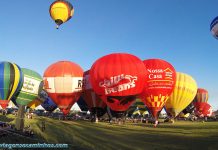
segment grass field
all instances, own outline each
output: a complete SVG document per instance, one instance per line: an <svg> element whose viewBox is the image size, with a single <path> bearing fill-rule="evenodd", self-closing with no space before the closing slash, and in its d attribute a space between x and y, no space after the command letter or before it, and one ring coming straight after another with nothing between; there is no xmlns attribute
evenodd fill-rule
<svg viewBox="0 0 218 150"><path fill-rule="evenodd" d="M136 124L130 123L123 125L111 124L103 122L99 123L93 123L86 121L65 121L55 120L50 118L40 117L34 117L34 119L25 119L25 125L31 125L32 129L33 129L35 134L34 138L22 138L18 136L13 135L13 136L0 137L0 143L44 143L64 143L69 144L70 149L88 150L92 149L101 150L108 150L112 149L117 150L117 149L122 150L135 150L154 149L158 150L169 149L211 149L218 150L218 122L200 122L178 121L173 124L166 124L168 123L160 124L156 129L150 124L134 123ZM7 117L3 116L0 116L0 121L6 121L14 124L14 116L8 115ZM46 129L43 133L40 128L41 123L42 119L46 121Z"/></svg>

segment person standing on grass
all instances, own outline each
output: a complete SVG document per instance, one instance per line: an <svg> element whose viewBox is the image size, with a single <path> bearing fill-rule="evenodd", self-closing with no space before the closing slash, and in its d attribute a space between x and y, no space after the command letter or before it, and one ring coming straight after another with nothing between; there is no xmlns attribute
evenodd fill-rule
<svg viewBox="0 0 218 150"><path fill-rule="evenodd" d="M41 131L44 132L46 127L45 125L45 121L43 120L42 119L41 126Z"/></svg>

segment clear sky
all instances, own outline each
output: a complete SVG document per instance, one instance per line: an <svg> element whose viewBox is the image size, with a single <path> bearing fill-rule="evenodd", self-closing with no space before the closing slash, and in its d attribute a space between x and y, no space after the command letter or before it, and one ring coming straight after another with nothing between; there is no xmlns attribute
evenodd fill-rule
<svg viewBox="0 0 218 150"><path fill-rule="evenodd" d="M118 52L130 53L137 56L143 60L150 58L160 58L169 62L175 67L176 71L186 73L192 76L196 81L199 87L209 90L209 102L214 109L218 109L218 41L210 34L210 23L218 14L218 0L117 0L69 0L75 8L75 13L71 20L61 26L59 30L55 29L55 24L49 14L49 6L55 0L20 0L18 1L1 1L0 18L0 61L10 61L16 63L21 67L31 69L36 71L42 75L47 67L54 62L61 60L69 60L78 64L85 70L89 69L96 59L107 54Z"/></svg>

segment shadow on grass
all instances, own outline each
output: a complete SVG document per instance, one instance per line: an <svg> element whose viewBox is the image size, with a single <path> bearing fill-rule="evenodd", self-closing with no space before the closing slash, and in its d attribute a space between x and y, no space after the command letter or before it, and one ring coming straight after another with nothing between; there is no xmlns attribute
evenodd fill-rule
<svg viewBox="0 0 218 150"><path fill-rule="evenodd" d="M218 145L218 122L205 124L185 122L180 122L173 125L169 124L161 124L157 128L153 128L153 124L127 124L120 126L120 125L105 123L92 123L85 121L66 121L56 120L49 118L40 117L36 117L36 118L28 120L26 118L25 123L31 125L37 138L46 143L60 143L69 144L70 149L87 150L85 149L98 150L103 150L101 149L109 150L116 149L123 150L121 149L127 150L138 149L136 150L153 149L217 149ZM46 128L44 132L41 131L41 123L44 119L46 123ZM17 142L25 142L30 143L35 142L30 140L20 141L14 137L10 140L17 140Z"/></svg>

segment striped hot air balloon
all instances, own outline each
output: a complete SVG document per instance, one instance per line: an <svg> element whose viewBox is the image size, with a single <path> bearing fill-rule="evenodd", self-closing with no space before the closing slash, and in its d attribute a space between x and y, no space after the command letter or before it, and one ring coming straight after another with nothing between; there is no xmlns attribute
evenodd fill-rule
<svg viewBox="0 0 218 150"><path fill-rule="evenodd" d="M65 0L58 0L54 1L50 6L50 9L49 10L51 18L54 20L57 25L56 29L57 28L58 29L60 25L68 21L72 17L74 13L74 9L71 3Z"/></svg>
<svg viewBox="0 0 218 150"><path fill-rule="evenodd" d="M197 92L197 84L195 80L189 75L184 73L177 72L176 75L176 84L172 94L170 96L166 103L165 107L168 114L170 114L172 118L174 118L183 110L192 102Z"/></svg>
<svg viewBox="0 0 218 150"><path fill-rule="evenodd" d="M196 111L200 111L204 109L202 108L205 107L205 104L206 106L208 101L209 95L207 90L202 88L198 88L197 93L193 101L193 103L195 107Z"/></svg>
<svg viewBox="0 0 218 150"><path fill-rule="evenodd" d="M168 99L174 88L176 79L176 72L174 68L171 64L164 60L158 59L149 59L143 61L148 72L147 78L147 82L144 83L144 89L140 96L141 99L148 108L150 113L152 114L156 121L158 117L160 112Z"/></svg>
<svg viewBox="0 0 218 150"><path fill-rule="evenodd" d="M23 82L23 75L21 70L19 66L13 63L8 62L4 61L5 62L0 62L0 104L3 109L5 109L7 106L9 102L16 93L21 89Z"/></svg>
<svg viewBox="0 0 218 150"><path fill-rule="evenodd" d="M66 116L69 112L72 106L79 98L81 94L82 90L83 71L81 67L75 63L74 63L70 61L60 61L51 65L45 70L43 78L44 82L44 88L48 95L55 103L63 113Z"/></svg>

